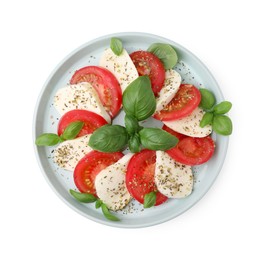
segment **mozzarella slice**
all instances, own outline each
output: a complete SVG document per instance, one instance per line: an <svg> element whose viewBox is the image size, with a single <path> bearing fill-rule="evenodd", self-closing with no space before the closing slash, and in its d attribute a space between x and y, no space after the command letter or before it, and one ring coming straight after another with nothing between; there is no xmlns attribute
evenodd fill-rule
<svg viewBox="0 0 261 260"><path fill-rule="evenodd" d="M204 137L209 135L212 131L212 126L208 125L203 128L200 127L200 122L202 119L205 112L200 108L196 108L190 115L181 119L170 121L163 121L164 124L175 131L182 134L193 137Z"/></svg>
<svg viewBox="0 0 261 260"><path fill-rule="evenodd" d="M165 79L164 84L157 98L156 99L156 108L155 113L161 111L173 98L177 92L181 83L181 77L179 73L172 69L165 71Z"/></svg>
<svg viewBox="0 0 261 260"><path fill-rule="evenodd" d="M156 157L155 182L158 189L161 193L169 198L183 198L187 196L192 192L193 186L193 176L191 167L174 161L168 154L162 151L156 151Z"/></svg>
<svg viewBox="0 0 261 260"><path fill-rule="evenodd" d="M82 159L85 155L91 151L92 151L91 147L88 146L88 144L91 134L90 134L71 140L65 141L60 144L54 149L53 156L53 161L60 167L65 169L69 171L74 171L75 168L80 159Z"/></svg>
<svg viewBox="0 0 261 260"><path fill-rule="evenodd" d="M104 52L100 60L100 61L99 65L111 71L115 76L119 82L123 93L129 84L139 76L134 64L126 50L124 48L122 54L118 56L109 48L104 51Z"/></svg>
<svg viewBox="0 0 261 260"><path fill-rule="evenodd" d="M112 121L109 115L106 111L102 104L96 91L91 84L86 82L82 82L82 83L70 85L66 87L59 89L56 94L54 98L54 105L58 112L62 115L71 110L78 109L82 109L90 111L100 115L109 123Z"/></svg>
<svg viewBox="0 0 261 260"><path fill-rule="evenodd" d="M95 185L97 196L106 204L108 208L115 211L124 208L128 204L131 199L131 197L126 187L125 179L125 175L127 170L127 166L133 154L128 154L123 157L117 162L109 166L103 170L96 176L95 181Z"/></svg>

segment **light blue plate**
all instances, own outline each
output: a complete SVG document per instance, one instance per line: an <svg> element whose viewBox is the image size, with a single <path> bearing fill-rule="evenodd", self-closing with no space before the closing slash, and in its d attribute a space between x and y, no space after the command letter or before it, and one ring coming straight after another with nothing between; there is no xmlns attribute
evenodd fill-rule
<svg viewBox="0 0 261 260"><path fill-rule="evenodd" d="M199 87L205 87L213 91L218 102L222 101L223 97L220 88L210 72L202 62L189 51L173 41L154 35L143 33L117 33L119 34L108 35L94 40L85 44L74 51L69 55L56 67L47 80L43 87L36 105L33 127L33 139L45 132L56 132L59 116L52 104L54 96L57 90L67 84L75 70L88 65L98 65L99 59L101 54L110 44L111 37L117 37L121 39L125 48L130 52L140 49L146 50L152 43L161 42L170 44L174 46L179 56L179 62L175 68L182 76L184 82L193 84ZM66 204L79 213L88 218L97 222L116 227L135 228L156 225L174 218L187 210L200 200L213 184L221 169L225 158L228 145L228 137L216 136L214 133L213 138L216 143L216 148L215 153L211 160L200 166L193 168L195 179L194 189L191 195L184 199L174 200L168 200L165 204L152 208L144 210L142 206L137 202L133 202L124 210L116 213L122 221L114 222L105 219L100 209L96 210L93 204L82 204L76 201L67 191L76 188L73 181L73 173L59 169L52 161L52 152L53 148L43 147L35 147L36 156L40 167L46 179L52 188L56 193ZM123 112L115 119L115 123L122 123L123 117ZM155 124L153 120L149 123Z"/></svg>

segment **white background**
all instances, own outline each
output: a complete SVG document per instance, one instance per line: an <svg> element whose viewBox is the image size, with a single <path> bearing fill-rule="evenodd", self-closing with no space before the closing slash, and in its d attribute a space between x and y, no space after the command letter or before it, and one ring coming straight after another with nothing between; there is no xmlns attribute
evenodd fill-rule
<svg viewBox="0 0 261 260"><path fill-rule="evenodd" d="M0 225L0 259L86 259L90 258L109 259L236 259L261 259L260 242L261 223L260 202L261 177L260 166L260 115L261 49L260 30L261 18L258 0L239 1L151 1L142 0L118 1L24 1L0 1L0 63L1 69L0 90L0 106L1 116L0 125L1 154ZM234 124L234 131L231 137L226 161L217 180L205 197L191 209L177 218L157 226L140 229L119 229L101 225L87 219L72 210L59 199L47 184L37 164L33 149L32 130L33 113L37 98L46 79L55 66L70 52L85 42L106 34L126 31L141 31L159 35L176 41L197 55L210 69L221 87L225 98L233 103L233 108L230 114Z"/></svg>

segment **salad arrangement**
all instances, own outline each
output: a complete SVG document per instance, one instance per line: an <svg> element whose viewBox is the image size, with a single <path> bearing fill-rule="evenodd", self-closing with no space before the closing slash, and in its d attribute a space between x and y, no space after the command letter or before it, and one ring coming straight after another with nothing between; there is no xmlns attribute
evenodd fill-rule
<svg viewBox="0 0 261 260"><path fill-rule="evenodd" d="M173 68L179 59L173 46L163 43L154 43L146 50L138 50L128 55L120 39L112 37L110 48L106 49L100 60L100 66L86 66L76 71L72 77L69 85L58 90L54 98L54 106L61 115L58 127L57 134L51 133L45 133L39 136L34 143L39 146L55 146L53 160L60 167L73 172L74 180L77 190L70 190L70 194L81 203L95 203L95 208L101 208L104 215L108 220L116 221L120 219L111 212L122 209L134 198L146 208L162 204L169 198L179 199L190 195L193 190L193 176L192 167L206 162L214 155L215 144L211 137L212 130L221 135L230 135L232 131L232 121L226 114L231 108L232 104L226 100L217 105L214 94L205 88L198 88L190 84L181 84L182 78ZM141 122L151 117L164 123L162 128L142 127ZM125 113L124 126L113 124L113 120L122 109Z"/></svg>

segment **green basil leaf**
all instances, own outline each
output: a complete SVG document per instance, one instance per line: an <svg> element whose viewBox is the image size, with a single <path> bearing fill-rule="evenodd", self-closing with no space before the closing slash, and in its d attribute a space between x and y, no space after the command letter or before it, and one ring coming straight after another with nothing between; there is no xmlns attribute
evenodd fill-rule
<svg viewBox="0 0 261 260"><path fill-rule="evenodd" d="M156 201L156 193L154 190L153 192L147 193L144 197L144 208L149 208L155 205Z"/></svg>
<svg viewBox="0 0 261 260"><path fill-rule="evenodd" d="M132 136L131 136L128 143L129 144L129 148L132 153L136 153L140 151L140 147L141 143L140 142L139 136L140 135L136 134Z"/></svg>
<svg viewBox="0 0 261 260"><path fill-rule="evenodd" d="M102 200L98 199L97 198L95 205L96 210L97 209L100 208L103 203Z"/></svg>
<svg viewBox="0 0 261 260"><path fill-rule="evenodd" d="M126 129L129 135L131 135L139 131L140 129L139 123L138 123L137 119L130 115L125 115L125 118L124 118Z"/></svg>
<svg viewBox="0 0 261 260"><path fill-rule="evenodd" d="M215 106L214 105L213 112L216 114L224 114L230 111L231 107L232 107L232 103L228 101L224 101L220 103Z"/></svg>
<svg viewBox="0 0 261 260"><path fill-rule="evenodd" d="M152 115L155 111L156 107L156 102L154 94L151 87L151 83L149 77L147 76L140 76L135 80L129 84L129 85L126 89L123 94L123 108L126 113L126 114L130 115L134 117L139 121L145 120L146 119Z"/></svg>
<svg viewBox="0 0 261 260"><path fill-rule="evenodd" d="M171 45L162 43L153 43L148 49L148 51L152 53L158 57L162 62L166 70L169 69L173 68L176 64L178 60L178 58L177 54L175 50Z"/></svg>
<svg viewBox="0 0 261 260"><path fill-rule="evenodd" d="M200 127L202 128L206 126L207 125L211 125L213 120L213 113L211 112L206 112L203 117L201 121L200 122Z"/></svg>
<svg viewBox="0 0 261 260"><path fill-rule="evenodd" d="M232 121L231 120L228 116L224 115L214 115L213 121L212 123L212 127L213 129L217 134L224 135L226 136L231 134L233 129Z"/></svg>
<svg viewBox="0 0 261 260"><path fill-rule="evenodd" d="M84 122L79 121L75 121L71 123L65 128L65 129L62 135L61 134L61 138L65 139L66 140L70 140L75 138L79 133L84 125Z"/></svg>
<svg viewBox="0 0 261 260"><path fill-rule="evenodd" d="M162 150L164 151L169 149L175 146L178 142L178 138L163 130L158 128L143 128L139 133L141 144L146 148L152 150Z"/></svg>
<svg viewBox="0 0 261 260"><path fill-rule="evenodd" d="M57 134L49 133L45 133L37 137L36 141L35 142L36 145L39 146L53 146L59 143L60 141L61 143L61 139Z"/></svg>
<svg viewBox="0 0 261 260"><path fill-rule="evenodd" d="M110 47L114 53L115 54L118 56L121 55L121 54L123 50L123 46L121 40L117 38L113 37L112 39L111 37Z"/></svg>
<svg viewBox="0 0 261 260"><path fill-rule="evenodd" d="M128 134L125 128L119 125L105 125L94 131L94 132L91 136L88 145L95 150L97 150L103 152L113 152L120 151L124 149L128 143Z"/></svg>
<svg viewBox="0 0 261 260"><path fill-rule="evenodd" d="M79 201L83 203L91 203L96 201L97 199L94 195L86 193L82 193L74 191L75 190L70 189L69 191L72 196Z"/></svg>
<svg viewBox="0 0 261 260"><path fill-rule="evenodd" d="M216 101L214 94L210 91L206 89L200 88L199 91L200 89L201 97L201 101L199 105L202 108L207 110L211 109L214 105Z"/></svg>
<svg viewBox="0 0 261 260"><path fill-rule="evenodd" d="M113 221L120 221L120 219L115 216L116 215L111 214L106 205L107 204L102 203L101 207L102 209L102 211L105 217L110 220Z"/></svg>

